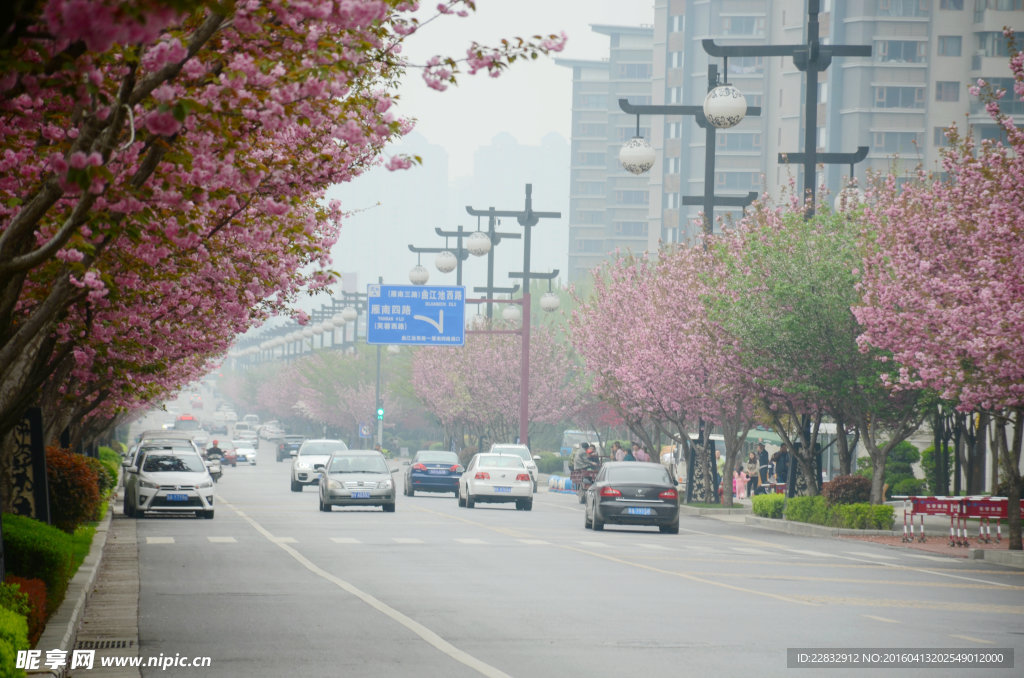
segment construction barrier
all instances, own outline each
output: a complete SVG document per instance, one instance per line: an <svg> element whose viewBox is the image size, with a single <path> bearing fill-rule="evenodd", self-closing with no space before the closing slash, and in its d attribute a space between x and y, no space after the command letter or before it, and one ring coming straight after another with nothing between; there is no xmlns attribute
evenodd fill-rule
<svg viewBox="0 0 1024 678"><path fill-rule="evenodd" d="M893 498L903 500L904 510L904 532L902 541L908 542L916 541L925 542L924 515L950 516L949 547L966 547L970 545L967 523L968 518L979 518L979 528L978 543L992 543L991 519L996 518L996 542L1001 541L1001 520L1008 518L1008 499L1004 497L976 496L965 497L907 496L898 496ZM920 535L915 535L914 516L920 516ZM1024 500L1021 500L1022 514L1024 514Z"/></svg>
<svg viewBox="0 0 1024 678"><path fill-rule="evenodd" d="M551 492L575 494L575 489L572 480L569 478L556 475L549 476L548 485L548 491Z"/></svg>

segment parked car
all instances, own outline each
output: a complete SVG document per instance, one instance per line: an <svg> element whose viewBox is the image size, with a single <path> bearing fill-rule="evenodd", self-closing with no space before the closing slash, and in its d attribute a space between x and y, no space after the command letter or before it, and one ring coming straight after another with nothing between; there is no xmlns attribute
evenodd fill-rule
<svg viewBox="0 0 1024 678"><path fill-rule="evenodd" d="M201 456L190 443L176 441L164 444L141 444L134 464L124 463L126 479L125 488L124 512L128 517L141 516L148 512L182 513L187 512L209 519L214 518L214 483Z"/></svg>
<svg viewBox="0 0 1024 678"><path fill-rule="evenodd" d="M276 458L278 462L288 459L296 455L298 450L305 440L305 436L297 435L285 435L278 444Z"/></svg>
<svg viewBox="0 0 1024 678"><path fill-rule="evenodd" d="M252 425L244 422L236 422L233 427L232 435L234 439L245 440L258 441L258 436Z"/></svg>
<svg viewBox="0 0 1024 678"><path fill-rule="evenodd" d="M491 444L490 453L495 454L513 454L519 456L523 461L530 475L533 486L533 492L537 491L538 483L537 485L538 468L536 462L542 458L536 455L532 455L527 445L519 444Z"/></svg>
<svg viewBox="0 0 1024 678"><path fill-rule="evenodd" d="M477 502L490 502L494 503L515 502L517 510L531 510L533 501L533 487L529 473L521 457L513 454L502 454L480 453L473 457L460 478L458 505L468 508L473 508Z"/></svg>
<svg viewBox="0 0 1024 678"><path fill-rule="evenodd" d="M234 458L230 465L234 466L238 463L256 465L257 461L257 450L255 442L247 439L233 439L231 443L233 455L225 455Z"/></svg>
<svg viewBox="0 0 1024 678"><path fill-rule="evenodd" d="M455 452L430 450L421 450L416 452L405 473L404 492L405 496L414 496L416 491L445 493L452 492L459 496L459 479L464 471Z"/></svg>
<svg viewBox="0 0 1024 678"><path fill-rule="evenodd" d="M342 440L328 439L315 439L304 441L293 458L290 476L291 482L290 487L292 492L301 492L305 485L313 485L319 482L320 472L319 468L323 467L333 453L348 450L347 446Z"/></svg>
<svg viewBox="0 0 1024 678"><path fill-rule="evenodd" d="M666 467L658 463L625 461L621 462L606 462L601 468L594 482L586 492L585 527L600 531L607 524L648 525L658 526L662 533L679 534L679 505L677 488Z"/></svg>
<svg viewBox="0 0 1024 678"><path fill-rule="evenodd" d="M327 460L319 477L319 510L330 512L334 506L381 506L384 512L394 512L396 495L394 479L390 476L398 469L390 469L383 454L376 450L336 450Z"/></svg>

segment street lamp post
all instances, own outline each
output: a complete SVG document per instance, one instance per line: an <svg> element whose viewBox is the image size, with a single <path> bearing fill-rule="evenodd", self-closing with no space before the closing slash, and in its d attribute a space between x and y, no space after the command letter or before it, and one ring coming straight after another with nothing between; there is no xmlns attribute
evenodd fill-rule
<svg viewBox="0 0 1024 678"><path fill-rule="evenodd" d="M487 319L493 319L493 304L494 294L509 293L514 293L517 288L499 288L494 286L494 248L500 243L503 238L518 239L522 236L518 233L503 233L496 230L499 214L493 206L486 210L479 210L466 205L467 213L478 218L478 231L470 236L469 244L471 251L475 251L473 239L478 239L479 247L475 252L482 253L486 252L488 256L487 271L487 285L482 287L474 287L475 292L485 293L487 297ZM479 230L479 218L486 215L488 219L488 229L485 234L486 240L477 237L475 233L485 233Z"/></svg>
<svg viewBox="0 0 1024 678"><path fill-rule="evenodd" d="M518 302L522 308L522 322L519 332L521 339L520 392L519 415L519 443L528 445L529 389L530 300L530 280L551 280L559 274L557 269L549 273L537 273L531 271L531 232L541 218L561 218L560 212L535 212L532 206L532 184L525 184L525 208L521 211L497 211L492 208L487 212L492 218L500 216L515 217L524 230L523 235L523 271L510 273L509 277L523 279L523 294ZM467 302L494 304L494 299L489 297L484 299L467 299ZM470 207L466 210L473 214Z"/></svg>
<svg viewBox="0 0 1024 678"><path fill-rule="evenodd" d="M440 248L419 247L408 245L410 251L418 254L429 253L434 253L438 255L435 261L436 268L444 274L456 270L457 285L462 286L462 264L474 250L463 247L463 240L471 235L460 225L455 232L445 231L440 228L435 228L435 232L441 237L456 237L456 245L455 249L448 247ZM411 271L410 280L415 284L425 284L425 280L421 283L417 282Z"/></svg>
<svg viewBox="0 0 1024 678"><path fill-rule="evenodd" d="M815 169L818 164L855 164L867 157L868 147L860 146L855 153L818 153L817 147L818 74L827 70L834 56L872 56L872 47L868 45L834 45L822 44L820 40L820 0L808 0L807 44L800 45L726 46L717 45L713 39L705 39L701 42L705 52L714 57L779 56L790 56L798 70L805 72L804 152L780 153L777 160L781 164L794 163L803 165L803 182L804 198L810 201L805 213L808 219L814 214L815 196Z"/></svg>

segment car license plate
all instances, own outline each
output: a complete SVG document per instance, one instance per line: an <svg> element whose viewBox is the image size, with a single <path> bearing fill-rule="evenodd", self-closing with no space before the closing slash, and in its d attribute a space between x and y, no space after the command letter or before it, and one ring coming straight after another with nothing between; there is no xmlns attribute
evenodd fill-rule
<svg viewBox="0 0 1024 678"><path fill-rule="evenodd" d="M351 495L353 499L366 499L370 498L370 491L352 491Z"/></svg>
<svg viewBox="0 0 1024 678"><path fill-rule="evenodd" d="M429 469L428 472L429 474L442 475L446 473L446 470L442 469Z"/></svg>
<svg viewBox="0 0 1024 678"><path fill-rule="evenodd" d="M168 494L166 498L169 501L174 501L181 502L188 501L188 494Z"/></svg>
<svg viewBox="0 0 1024 678"><path fill-rule="evenodd" d="M646 507L628 507L625 512L629 515L637 515L648 516L653 514L653 509Z"/></svg>
<svg viewBox="0 0 1024 678"><path fill-rule="evenodd" d="M496 493L511 493L512 488L505 486L496 486L493 488Z"/></svg>

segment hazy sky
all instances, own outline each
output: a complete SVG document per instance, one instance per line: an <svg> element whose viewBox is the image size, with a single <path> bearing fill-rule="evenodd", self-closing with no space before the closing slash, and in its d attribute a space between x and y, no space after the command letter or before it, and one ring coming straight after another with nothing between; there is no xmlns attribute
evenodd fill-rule
<svg viewBox="0 0 1024 678"><path fill-rule="evenodd" d="M477 0L477 11L466 18L444 17L423 28L423 32L410 38L404 53L415 63L422 63L433 54L446 54L461 57L473 39L485 44L496 44L503 38L565 32L569 39L564 52L530 62L517 62L499 78L491 78L485 74L462 77L459 85L439 93L426 87L418 70L411 70L402 91L401 113L418 119L416 130L432 143L445 147L449 154L449 176L452 180L472 174L473 152L478 145L485 145L500 131L508 132L521 144L537 144L544 134L554 131L570 139L571 109L571 69L554 64L554 56L581 59L602 59L608 56L608 36L595 34L589 27L593 24L637 25L653 23L653 2L649 0ZM435 6L436 2L424 1L424 8Z"/></svg>

